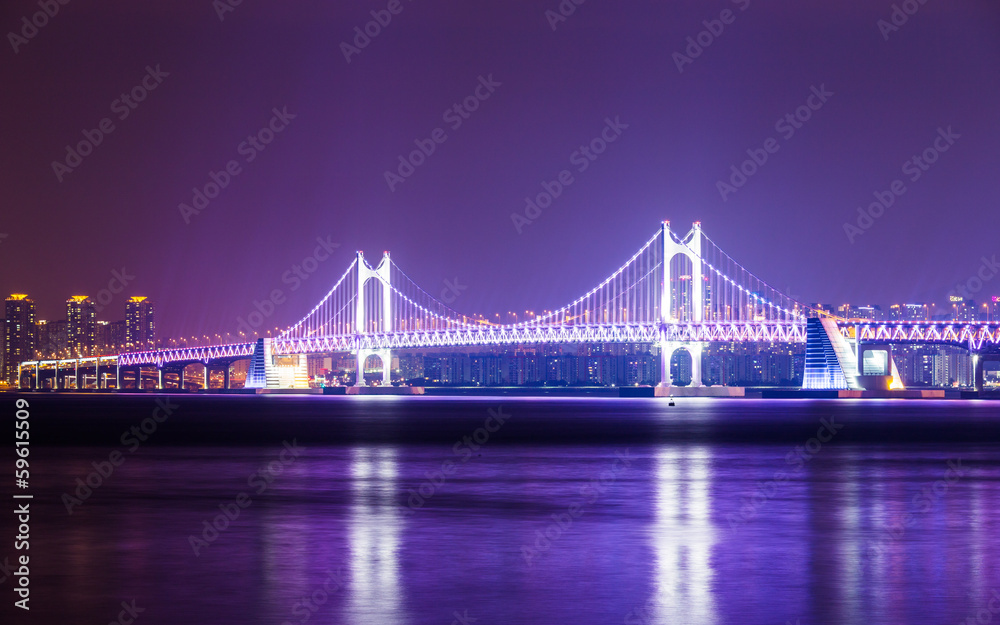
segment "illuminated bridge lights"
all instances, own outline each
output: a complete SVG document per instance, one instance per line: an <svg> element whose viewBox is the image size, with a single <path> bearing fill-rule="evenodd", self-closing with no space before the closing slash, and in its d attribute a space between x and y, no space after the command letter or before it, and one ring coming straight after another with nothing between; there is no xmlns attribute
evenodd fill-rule
<svg viewBox="0 0 1000 625"><path fill-rule="evenodd" d="M653 342L665 349L671 344L721 342L806 343L808 310L824 318L828 327L850 341L964 344L976 351L985 343L1000 344L1000 323L922 322L879 322L846 319L814 309L778 291L737 263L695 225L683 239L676 236L666 222L631 258L589 292L565 306L514 324L491 323L483 315L461 315L420 287L385 252L377 268L372 268L360 252L327 294L307 315L267 342L270 355L353 352L361 363L368 355L385 350L434 347L569 343ZM253 357L259 341L235 344L133 352L99 360L122 367L155 366ZM91 359L67 360L22 363L22 367L78 367ZM814 348L816 359L828 357Z"/></svg>

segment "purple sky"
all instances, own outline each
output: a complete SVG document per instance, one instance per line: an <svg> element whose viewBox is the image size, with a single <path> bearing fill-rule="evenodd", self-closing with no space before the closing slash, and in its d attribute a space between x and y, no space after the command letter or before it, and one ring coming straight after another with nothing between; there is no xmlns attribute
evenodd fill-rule
<svg viewBox="0 0 1000 625"><path fill-rule="evenodd" d="M939 302L999 250L996 182L1000 156L1000 7L992 0L930 0L885 40L877 22L890 19L893 2L617 2L590 0L552 30L544 12L558 9L558 0L479 3L401 0L402 11L348 63L341 49L388 1L286 4L245 1L220 20L210 0L163 2L76 2L66 5L15 52L8 34L0 53L3 211L0 220L0 292L24 291L36 300L41 318L61 318L69 294L96 295L123 266L134 278L99 317L121 319L127 294L145 294L156 301L161 336L227 332L275 288L288 298L270 318L282 327L306 314L341 274L358 248L376 261L383 249L429 293L439 294L449 279L466 286L452 306L468 314L551 308L565 304L607 277L668 218L682 234L695 219L720 246L766 281L804 301L843 303ZM567 168L574 181L534 222L517 231L510 216ZM439 127L448 138L392 192L383 175ZM843 227L898 178L908 190L851 243ZM739 190L723 199L716 184L773 136L779 148ZM51 164L108 117L115 129L60 182ZM185 221L178 208L233 159L241 170L204 210ZM629 128L581 173L570 155L616 117ZM673 57L727 8L735 18L681 73ZM913 183L902 167L949 127L961 137ZM295 291L281 276L314 252L317 236L341 244ZM250 163L238 147L284 107L295 116ZM443 117L444 111L474 93L481 75L501 84L456 130ZM789 138L774 125L822 85L833 95ZM149 65L168 74L124 120L114 100L141 83ZM0 9L2 31L17 33L39 8L35 1L13 0ZM975 296L1000 294L1000 276Z"/></svg>

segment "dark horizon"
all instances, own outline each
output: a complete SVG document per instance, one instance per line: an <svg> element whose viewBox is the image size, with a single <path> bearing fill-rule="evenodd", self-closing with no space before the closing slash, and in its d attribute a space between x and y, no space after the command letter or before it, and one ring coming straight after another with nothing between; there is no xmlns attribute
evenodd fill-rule
<svg viewBox="0 0 1000 625"><path fill-rule="evenodd" d="M473 6L453 1L426 5L407 1L363 48L344 47L388 2L276 7L243 3L219 16L209 1L143 7L119 1L95 7L69 2L23 43L9 37L1 66L6 143L1 177L10 195L0 228L0 293L25 292L36 302L38 318L61 319L70 295L97 295L122 268L136 277L99 318L121 320L127 295L144 295L155 301L160 338L231 332L275 288L288 297L270 319L281 328L305 315L339 277L359 248L373 261L385 250L423 288L436 295L457 279L462 286L451 306L469 314L557 308L589 290L624 262L666 218L680 235L695 221L728 253L771 285L803 302L878 304L943 301L994 257L1000 97L1000 8L988 2L926 3L892 30L893 3L844 2L834 8L749 2L613 5L584 2L562 21L548 21L560 3L549 1ZM510 218L567 169L573 179L528 225ZM897 179L907 187L863 233L845 232L844 223L859 226L857 209L888 193ZM19 0L0 9L5 32L19 33L40 5ZM304 281L282 280L317 249L317 237L336 247ZM66 147L101 129L99 145L68 172ZM742 162L768 155L738 190L719 189ZM610 125L619 133L593 161L577 152ZM214 181L226 186L197 213L193 190ZM399 159L423 146L425 156L400 183ZM711 28L720 33L696 57L688 40ZM912 161L939 138L937 160L926 169ZM145 81L148 95L132 107L120 97ZM978 302L1000 293L1000 282L987 282L972 295ZM781 120L802 106L808 121ZM477 110L447 113L464 100Z"/></svg>

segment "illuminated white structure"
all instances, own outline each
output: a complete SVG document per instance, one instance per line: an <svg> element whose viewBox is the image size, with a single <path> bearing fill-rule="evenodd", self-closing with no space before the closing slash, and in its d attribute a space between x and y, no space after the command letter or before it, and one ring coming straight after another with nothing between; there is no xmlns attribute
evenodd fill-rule
<svg viewBox="0 0 1000 625"><path fill-rule="evenodd" d="M364 363L373 354L382 361L382 384L389 384L392 350L411 348L569 343L646 343L659 345L661 353L661 384L670 385L670 355L681 347L692 355L692 386L701 385L701 354L705 342L757 342L806 343L808 316L823 316L820 326L843 376L835 381L820 382L815 369L807 369L807 388L853 387L850 377L859 374L857 345L869 343L947 343L963 345L974 352L1000 343L1000 323L897 322L848 321L811 308L777 291L730 257L704 233L697 221L683 238L677 237L666 221L632 257L596 287L564 307L514 324L493 323L483 317L460 314L422 289L384 253L376 269L371 267L360 252L325 297L302 319L274 337L250 343L128 353L115 356L117 367L175 367L198 363L208 365L243 358L253 358L247 388L269 388L305 385L305 354L348 351L356 357L357 385L364 385ZM33 386L39 386L40 369L35 361L21 364L33 374ZM45 362L49 368L78 367L76 360ZM819 366L819 352L813 351L813 366ZM822 367L830 361L824 351Z"/></svg>
<svg viewBox="0 0 1000 625"><path fill-rule="evenodd" d="M366 334L369 330L384 333L391 333L393 329L391 276L389 252L385 252L377 268L373 270L364 259L362 251L358 251L355 263L358 274L357 281L356 310L356 335ZM359 347L357 351L357 362L355 386L367 386L364 377L364 366L368 357L373 355L378 357L382 364L382 386L390 386L391 360L391 351L386 348L377 349ZM378 301L366 301L365 286L373 278L381 287L381 315L372 314L380 307Z"/></svg>
<svg viewBox="0 0 1000 625"><path fill-rule="evenodd" d="M682 240L677 240L669 228L669 222L663 222L661 237L663 248L664 285L661 290L660 322L664 325L677 324L683 322L702 323L704 314L705 288L702 271L701 244L702 236L700 222L695 222L690 231ZM691 357L691 387L702 387L701 367L703 342L697 341L688 341L684 342L668 339L666 333L661 333L659 344L661 355L661 386L670 386L672 382L670 363L673 354L679 348L687 349ZM665 286L670 280L669 273L671 262L677 255L685 258L691 263L690 286L690 310L687 310L681 297L681 288L669 288Z"/></svg>

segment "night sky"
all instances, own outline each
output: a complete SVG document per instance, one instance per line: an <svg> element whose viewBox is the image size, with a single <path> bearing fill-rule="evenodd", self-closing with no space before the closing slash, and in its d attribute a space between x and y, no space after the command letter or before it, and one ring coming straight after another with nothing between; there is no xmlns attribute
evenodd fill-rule
<svg viewBox="0 0 1000 625"><path fill-rule="evenodd" d="M682 235L696 219L723 249L770 284L805 302L851 303L940 302L999 251L996 173L1000 165L1000 7L995 0L909 0L905 24L888 0L655 2L588 0L558 22L558 0L475 2L444 0L279 3L247 0L218 16L223 0L69 2L38 31L22 22L40 10L37 2L10 0L0 10L5 46L0 52L0 181L4 190L0 235L0 292L27 292L37 301L39 318L62 318L70 294L96 295L123 267L129 284L98 317L122 319L126 295L147 295L156 302L160 337L236 331L236 321L277 288L288 298L270 317L281 328L305 315L340 276L358 249L375 263L385 249L412 278L435 296L458 279L454 308L470 314L555 308L588 291L625 261L668 218ZM567 169L573 182L520 233L511 217ZM865 231L848 235L844 227L898 179L907 188ZM752 153L761 154L768 138L775 149L741 187L725 194L718 189ZM200 213L181 211L232 161L236 173ZM340 245L303 280L290 273L317 249L317 237ZM403 181L386 181L418 142L435 149ZM594 161L573 153L604 132L608 120L620 122L613 141ZM358 31L390 7L400 11L362 48L351 50ZM910 162L950 129L951 138L926 171ZM798 128L777 122L808 103L820 104ZM84 131L101 141L78 162L66 150L85 140ZM448 110L477 93L484 96L466 118ZM689 41L708 27L720 31L700 53ZM131 107L119 99L144 82L153 88ZM974 296L1000 295L1000 275ZM262 133L260 150L247 140L269 124L281 131Z"/></svg>

